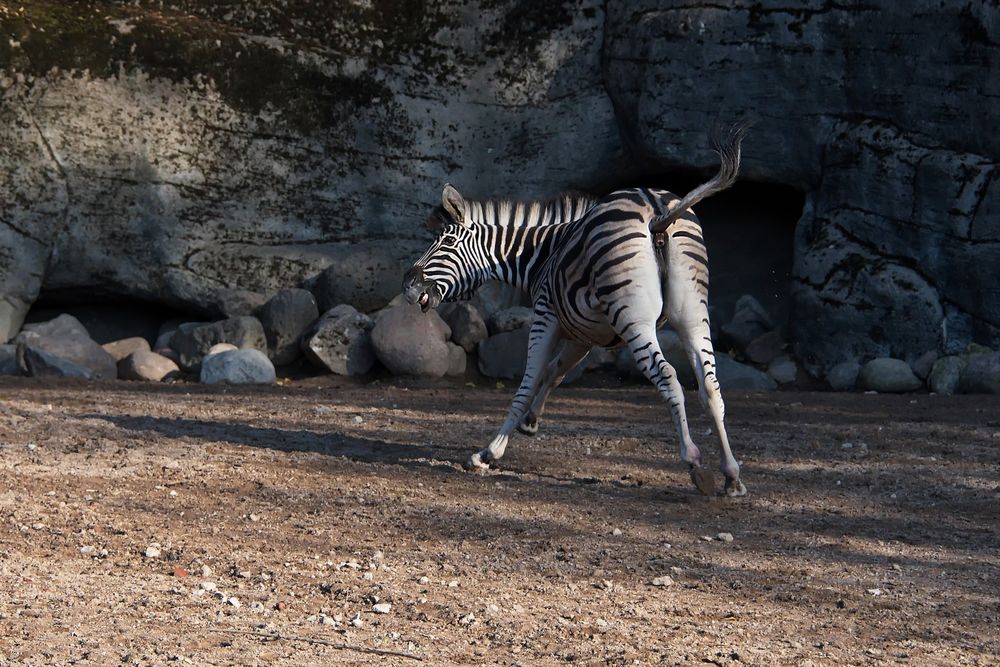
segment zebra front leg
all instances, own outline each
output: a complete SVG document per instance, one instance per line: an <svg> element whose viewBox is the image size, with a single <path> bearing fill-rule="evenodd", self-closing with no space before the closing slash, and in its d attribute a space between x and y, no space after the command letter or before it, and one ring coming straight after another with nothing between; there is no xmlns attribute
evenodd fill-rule
<svg viewBox="0 0 1000 667"><path fill-rule="evenodd" d="M689 465L692 481L702 494L707 495L714 493L714 483L711 472L702 466L700 451L691 438L685 411L683 390L677 378L675 370L664 358L656 336L655 323L642 324L637 323L622 327L620 334L626 341L638 368L657 389L661 396L670 406L672 418L680 440L680 459Z"/></svg>
<svg viewBox="0 0 1000 667"><path fill-rule="evenodd" d="M513 400L506 419L495 437L486 448L470 456L465 467L474 470L487 470L490 463L501 458L504 454L510 435L523 418L540 386L547 360L551 357L559 338L559 325L554 314L550 313L538 315L536 309L536 319L532 325L529 335L527 359L525 372L518 390Z"/></svg>
<svg viewBox="0 0 1000 667"><path fill-rule="evenodd" d="M517 427L518 431L526 435L534 436L538 429L538 420L543 413L546 400L551 391L560 385L566 374L578 365L586 356L591 346L567 340L554 359L550 361L546 368L539 388L532 401L529 409Z"/></svg>

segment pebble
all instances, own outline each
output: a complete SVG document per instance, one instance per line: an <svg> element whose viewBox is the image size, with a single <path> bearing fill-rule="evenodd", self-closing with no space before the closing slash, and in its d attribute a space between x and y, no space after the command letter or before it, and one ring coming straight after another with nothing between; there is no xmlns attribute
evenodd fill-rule
<svg viewBox="0 0 1000 667"><path fill-rule="evenodd" d="M470 625L475 621L475 617L473 613L470 613L464 616L459 619L459 623L462 625Z"/></svg>
<svg viewBox="0 0 1000 667"><path fill-rule="evenodd" d="M40 522L36 522L31 525L31 528L35 530L40 530L44 528L45 528L45 524Z"/></svg>
<svg viewBox="0 0 1000 667"><path fill-rule="evenodd" d="M257 612L263 612L265 607L260 601L255 601L250 604L250 610Z"/></svg>
<svg viewBox="0 0 1000 667"><path fill-rule="evenodd" d="M388 614L391 610L391 603L379 603L372 606L372 610L374 613L381 614Z"/></svg>
<svg viewBox="0 0 1000 667"><path fill-rule="evenodd" d="M871 589L867 589L867 592L872 595L877 596L881 595L882 594L882 590L878 588L873 588Z"/></svg>
<svg viewBox="0 0 1000 667"><path fill-rule="evenodd" d="M83 555L90 555L94 553L97 549L92 545L87 545L80 548L80 553Z"/></svg>
<svg viewBox="0 0 1000 667"><path fill-rule="evenodd" d="M230 605L238 609L242 606L242 605L238 598L234 597L229 597L227 601Z"/></svg>
<svg viewBox="0 0 1000 667"><path fill-rule="evenodd" d="M213 570L207 565L203 565L201 569L201 576L207 578L213 576Z"/></svg>
<svg viewBox="0 0 1000 667"><path fill-rule="evenodd" d="M455 588L459 586L459 582L457 580L453 580L448 583L448 587L451 588Z"/></svg>
<svg viewBox="0 0 1000 667"><path fill-rule="evenodd" d="M733 542L734 538L732 534L727 532L721 532L717 534L717 538L722 541L728 543Z"/></svg>
<svg viewBox="0 0 1000 667"><path fill-rule="evenodd" d="M612 531L612 535L618 537L616 536L621 536L623 533L621 529L617 528L616 528Z"/></svg>
<svg viewBox="0 0 1000 667"><path fill-rule="evenodd" d="M425 585L430 583L430 579L426 576L421 576L418 581L419 584Z"/></svg>
<svg viewBox="0 0 1000 667"><path fill-rule="evenodd" d="M363 419L360 415L355 415L353 419L354 423L358 424L362 424L364 420Z"/></svg>
<svg viewBox="0 0 1000 667"><path fill-rule="evenodd" d="M325 614L321 614L320 619L321 624L326 625L333 626L337 624L337 621L332 617L328 616Z"/></svg>
<svg viewBox="0 0 1000 667"><path fill-rule="evenodd" d="M661 587L665 587L670 586L674 583L672 577L664 575L659 577L654 578L651 583L654 586Z"/></svg>
<svg viewBox="0 0 1000 667"><path fill-rule="evenodd" d="M678 576L682 574L682 568L681 568L677 566L672 566L670 569L672 574L675 576Z"/></svg>
<svg viewBox="0 0 1000 667"><path fill-rule="evenodd" d="M351 619L351 625L355 627L359 628L363 626L363 621L359 612Z"/></svg>
<svg viewBox="0 0 1000 667"><path fill-rule="evenodd" d="M205 591L212 592L216 591L217 587L215 583L208 581L204 581L200 583L200 588Z"/></svg>
<svg viewBox="0 0 1000 667"><path fill-rule="evenodd" d="M703 535L702 537L701 535L701 539L707 542L709 542L713 541L713 538L711 536L707 535Z"/></svg>
<svg viewBox="0 0 1000 667"><path fill-rule="evenodd" d="M156 558L161 555L161 551L157 545L154 544L147 547L144 553L145 557L150 558Z"/></svg>

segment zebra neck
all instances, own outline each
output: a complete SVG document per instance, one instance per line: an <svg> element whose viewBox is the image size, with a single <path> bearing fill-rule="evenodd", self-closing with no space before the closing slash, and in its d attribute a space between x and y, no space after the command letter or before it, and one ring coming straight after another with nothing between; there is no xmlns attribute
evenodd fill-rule
<svg viewBox="0 0 1000 667"><path fill-rule="evenodd" d="M554 248L558 248L560 239L567 233L569 224L557 224L539 227L497 228L493 244L496 261L490 278L532 292L542 277L545 265Z"/></svg>

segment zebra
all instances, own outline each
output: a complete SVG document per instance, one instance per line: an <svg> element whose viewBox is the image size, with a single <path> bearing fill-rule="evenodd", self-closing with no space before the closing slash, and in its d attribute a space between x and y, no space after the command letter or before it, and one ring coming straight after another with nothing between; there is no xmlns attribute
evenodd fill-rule
<svg viewBox="0 0 1000 667"><path fill-rule="evenodd" d="M408 301L426 311L448 301L469 295L488 279L499 280L527 291L533 303L526 368L503 425L487 447L469 456L466 468L484 470L503 456L514 428L534 434L550 391L595 347L627 346L638 368L668 404L680 442L680 458L688 465L693 483L702 493L711 494L714 484L689 433L682 390L675 372L661 352L655 332L668 322L679 336L698 378L698 396L714 422L727 496L742 496L747 493L730 446L724 422L725 409L717 376L708 312L708 258L699 220L690 206L731 186L737 178L746 124L713 134L712 146L722 163L716 175L681 198L663 189L635 188L616 191L594 202L581 217L542 224L517 225L514 216L490 215L498 210L510 211L516 204L465 200L453 186L446 185L442 194L442 225L435 240L403 277L403 293Z"/></svg>

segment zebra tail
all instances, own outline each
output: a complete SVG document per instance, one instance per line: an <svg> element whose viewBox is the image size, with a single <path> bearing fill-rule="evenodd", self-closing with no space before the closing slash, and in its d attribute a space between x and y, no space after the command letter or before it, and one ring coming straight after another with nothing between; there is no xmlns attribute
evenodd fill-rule
<svg viewBox="0 0 1000 667"><path fill-rule="evenodd" d="M740 164L742 140L750 126L749 122L744 121L725 129L717 127L713 129L711 140L713 149L720 157L720 168L715 177L693 189L684 197L666 214L653 218L649 224L650 231L654 234L662 233L666 229L689 208L707 197L731 187L736 180Z"/></svg>

